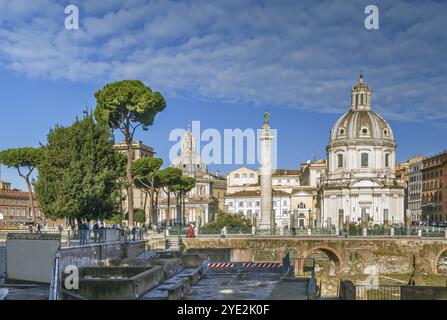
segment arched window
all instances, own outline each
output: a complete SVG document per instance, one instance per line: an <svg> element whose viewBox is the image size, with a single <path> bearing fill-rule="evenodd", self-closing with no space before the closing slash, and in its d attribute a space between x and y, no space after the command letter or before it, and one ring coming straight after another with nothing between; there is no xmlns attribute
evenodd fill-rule
<svg viewBox="0 0 447 320"><path fill-rule="evenodd" d="M238 179L239 177L240 179L240 175L237 173L233 176Z"/></svg>
<svg viewBox="0 0 447 320"><path fill-rule="evenodd" d="M368 167L368 154L366 153L362 153L361 156L361 167Z"/></svg>
<svg viewBox="0 0 447 320"><path fill-rule="evenodd" d="M343 156L342 154L338 154L337 157L337 166L338 168L342 168L343 166Z"/></svg>
<svg viewBox="0 0 447 320"><path fill-rule="evenodd" d="M247 174L245 173L243 173L242 176L242 178L247 178Z"/></svg>

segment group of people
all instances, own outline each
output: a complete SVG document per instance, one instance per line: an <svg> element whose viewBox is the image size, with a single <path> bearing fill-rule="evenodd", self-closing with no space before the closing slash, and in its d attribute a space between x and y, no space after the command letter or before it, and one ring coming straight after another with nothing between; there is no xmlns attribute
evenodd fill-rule
<svg viewBox="0 0 447 320"><path fill-rule="evenodd" d="M78 227L80 243L80 245L84 245L88 243L90 241L91 237L91 233L93 232L94 243L101 242L103 241L105 230L103 223L99 224L97 221L92 227L92 225L84 221Z"/></svg>
<svg viewBox="0 0 447 320"><path fill-rule="evenodd" d="M33 233L35 231L37 233L41 233L42 226L39 223L34 226L31 224L28 225L28 227L29 233Z"/></svg>

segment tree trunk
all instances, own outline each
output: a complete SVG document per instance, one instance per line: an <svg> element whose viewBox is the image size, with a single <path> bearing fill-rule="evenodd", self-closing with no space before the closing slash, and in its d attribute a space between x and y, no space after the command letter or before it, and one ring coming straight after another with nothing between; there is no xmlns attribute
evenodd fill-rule
<svg viewBox="0 0 447 320"><path fill-rule="evenodd" d="M158 224L158 207L159 195L159 191L157 190L155 194L156 195L155 198L155 202L153 215L153 219L157 226Z"/></svg>
<svg viewBox="0 0 447 320"><path fill-rule="evenodd" d="M182 210L183 220L183 224L186 225L187 223L185 213L186 213L185 206L185 200L186 196L184 193L182 196L182 204L183 208Z"/></svg>
<svg viewBox="0 0 447 320"><path fill-rule="evenodd" d="M167 196L167 221L168 225L169 225L171 221L170 216L171 216L170 211L170 192L168 189Z"/></svg>
<svg viewBox="0 0 447 320"><path fill-rule="evenodd" d="M182 219L181 214L182 216L181 209L181 195L179 192L176 196L176 224L180 226L182 223Z"/></svg>
<svg viewBox="0 0 447 320"><path fill-rule="evenodd" d="M34 201L33 197L33 193L31 184L29 180L29 176L26 176L25 179L27 186L29 194L31 209L31 213L33 221L35 221L36 217L35 212Z"/></svg>
<svg viewBox="0 0 447 320"><path fill-rule="evenodd" d="M128 212L128 224L129 228L133 228L134 224L133 201L133 177L132 175L133 157L132 142L129 136L130 135L127 135L126 140L126 142L128 150L127 154L128 158L127 165L127 190Z"/></svg>
<svg viewBox="0 0 447 320"><path fill-rule="evenodd" d="M149 208L149 212L147 215L146 212L147 203L148 193L146 192L145 191L144 207L143 205L145 216L145 223L146 225L150 225L151 220L150 217L151 212L151 208Z"/></svg>

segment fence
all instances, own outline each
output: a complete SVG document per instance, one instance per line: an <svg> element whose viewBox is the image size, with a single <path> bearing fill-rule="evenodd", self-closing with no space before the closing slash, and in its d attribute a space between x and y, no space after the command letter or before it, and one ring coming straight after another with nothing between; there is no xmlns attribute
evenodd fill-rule
<svg viewBox="0 0 447 320"><path fill-rule="evenodd" d="M401 300L401 286L377 286L359 285L355 285L355 296L356 300Z"/></svg>
<svg viewBox="0 0 447 320"><path fill-rule="evenodd" d="M371 285L355 285L352 281L347 280L343 281L340 281L339 290L339 294L340 299L345 300L401 300L401 286L393 286Z"/></svg>
<svg viewBox="0 0 447 320"><path fill-rule="evenodd" d="M273 262L210 262L207 266L207 275L218 275L251 274L268 274L277 275L279 280L283 273L283 267L281 263Z"/></svg>
<svg viewBox="0 0 447 320"><path fill-rule="evenodd" d="M54 261L54 266L53 264L51 279L49 293L49 300L60 300L60 288L61 284L60 275L60 251L57 251Z"/></svg>
<svg viewBox="0 0 447 320"><path fill-rule="evenodd" d="M135 231L119 229L113 229L105 228L107 229L89 230L77 230L73 231L69 230L63 235L62 239L66 241L67 246L92 244L99 243L107 243L121 241L126 241L124 242L143 240L144 236L144 231L140 229Z"/></svg>

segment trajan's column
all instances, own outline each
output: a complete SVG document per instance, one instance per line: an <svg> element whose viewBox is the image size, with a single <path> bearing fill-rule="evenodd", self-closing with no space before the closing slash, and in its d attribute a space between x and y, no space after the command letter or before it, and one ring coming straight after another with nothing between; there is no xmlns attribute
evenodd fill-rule
<svg viewBox="0 0 447 320"><path fill-rule="evenodd" d="M272 145L273 137L269 123L269 112L264 112L264 123L261 131L260 144L261 142L260 159L261 157L260 166L261 196L261 217L259 227L261 229L272 229L275 223L275 219L272 208Z"/></svg>

